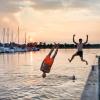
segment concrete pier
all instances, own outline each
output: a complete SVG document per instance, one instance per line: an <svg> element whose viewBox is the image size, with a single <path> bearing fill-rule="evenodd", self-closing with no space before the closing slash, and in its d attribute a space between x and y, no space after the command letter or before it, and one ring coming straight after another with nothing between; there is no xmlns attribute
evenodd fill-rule
<svg viewBox="0 0 100 100"><path fill-rule="evenodd" d="M91 68L91 70L89 75L85 86L81 97L81 100L99 100L98 96L99 90L98 91L99 85L98 86L99 81L98 74L99 74L98 67L98 65L93 65Z"/></svg>

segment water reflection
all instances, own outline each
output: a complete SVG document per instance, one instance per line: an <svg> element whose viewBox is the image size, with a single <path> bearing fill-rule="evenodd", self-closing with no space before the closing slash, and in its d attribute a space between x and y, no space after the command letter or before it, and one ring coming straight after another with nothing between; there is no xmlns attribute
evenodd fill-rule
<svg viewBox="0 0 100 100"><path fill-rule="evenodd" d="M30 98L30 100L49 100L47 99L56 100L63 100L61 99L68 100L79 100L80 97L85 84L85 82L90 71L91 67L92 64L96 63L95 55L98 54L100 54L100 50L84 50L84 57L88 60L89 64L87 67L83 62L80 61L79 57L76 57L73 61L72 63L69 63L67 59L75 52L75 50L67 49L62 49L64 50L59 50L57 57L56 57L50 74L48 74L46 79L42 79L41 76L40 66L45 56L48 54L49 50L42 50L38 52L21 53L9 54L0 54L0 99L5 98L11 98L8 100L16 100L20 99L24 100L26 98ZM71 76L74 74L75 75L77 79L75 83L71 80Z"/></svg>

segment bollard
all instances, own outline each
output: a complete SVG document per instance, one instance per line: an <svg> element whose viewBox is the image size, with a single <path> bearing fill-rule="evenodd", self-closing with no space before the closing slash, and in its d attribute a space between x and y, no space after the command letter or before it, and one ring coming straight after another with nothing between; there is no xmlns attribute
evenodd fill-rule
<svg viewBox="0 0 100 100"><path fill-rule="evenodd" d="M93 64L92 69L93 72L95 70L95 66Z"/></svg>
<svg viewBox="0 0 100 100"><path fill-rule="evenodd" d="M75 82L76 78L74 74L72 77L73 82Z"/></svg>

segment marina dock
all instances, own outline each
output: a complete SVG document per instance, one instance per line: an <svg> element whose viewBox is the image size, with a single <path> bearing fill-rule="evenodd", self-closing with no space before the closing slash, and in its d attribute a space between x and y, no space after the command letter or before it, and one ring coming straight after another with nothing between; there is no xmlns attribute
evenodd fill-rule
<svg viewBox="0 0 100 100"><path fill-rule="evenodd" d="M100 56L96 57L98 58L98 65L92 65L91 70L89 75L85 86L81 97L81 100L100 100L100 89L99 91L100 85L100 73L99 75L100 71Z"/></svg>

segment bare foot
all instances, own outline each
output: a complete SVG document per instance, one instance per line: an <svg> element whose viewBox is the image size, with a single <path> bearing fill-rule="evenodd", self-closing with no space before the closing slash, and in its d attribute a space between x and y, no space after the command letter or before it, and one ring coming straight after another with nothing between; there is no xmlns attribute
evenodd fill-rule
<svg viewBox="0 0 100 100"><path fill-rule="evenodd" d="M86 60L86 65L88 65L88 62Z"/></svg>
<svg viewBox="0 0 100 100"><path fill-rule="evenodd" d="M72 62L70 61L72 60L68 59L69 62Z"/></svg>
<svg viewBox="0 0 100 100"><path fill-rule="evenodd" d="M59 44L58 44L54 42L54 48L59 48Z"/></svg>

